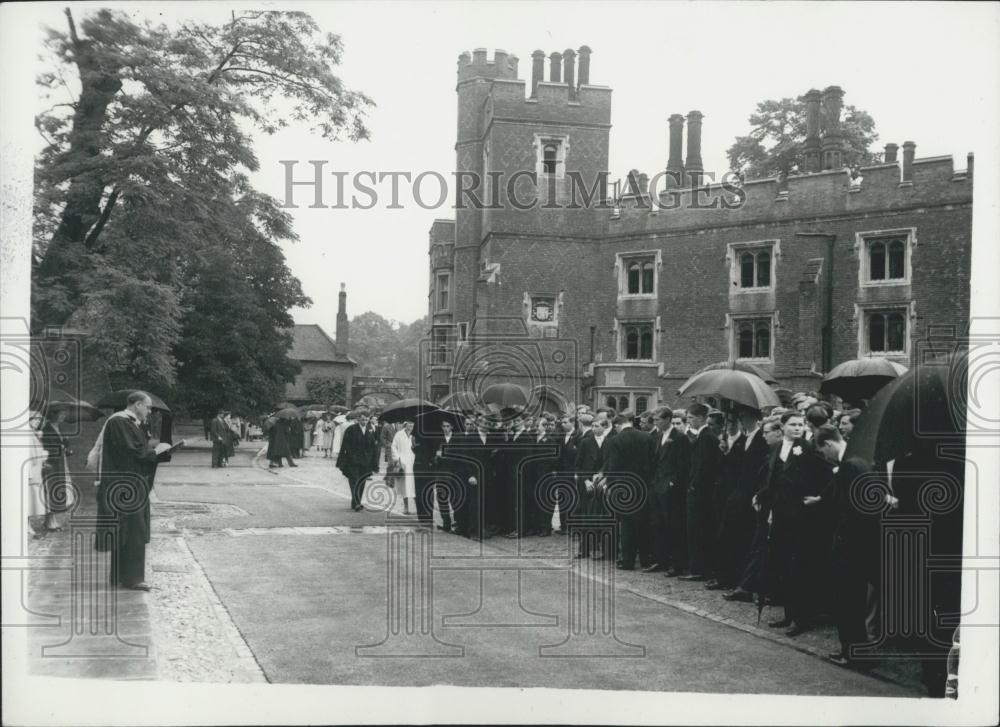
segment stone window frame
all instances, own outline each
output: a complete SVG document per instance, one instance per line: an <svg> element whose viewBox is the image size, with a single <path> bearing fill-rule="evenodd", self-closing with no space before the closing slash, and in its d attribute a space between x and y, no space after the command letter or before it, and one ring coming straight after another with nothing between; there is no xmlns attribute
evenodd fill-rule
<svg viewBox="0 0 1000 727"><path fill-rule="evenodd" d="M659 344L658 318L638 318L634 319L615 320L616 356L616 363L637 364L647 365L656 363L656 357ZM651 329L651 349L649 358L626 358L627 342L626 338L627 334L626 329L632 326L647 326ZM641 353L641 337L639 341L639 353Z"/></svg>
<svg viewBox="0 0 1000 727"><path fill-rule="evenodd" d="M639 414L636 410L637 402L640 397L647 397L647 407L643 411L653 411L659 406L658 389L654 388L631 388L611 387L605 388L596 389L594 402L595 408L606 406L608 397L614 396L616 400L615 409L619 414L626 409L630 409ZM618 406L621 397L626 397L628 402L624 410Z"/></svg>
<svg viewBox="0 0 1000 727"><path fill-rule="evenodd" d="M729 359L749 363L767 365L774 365L775 358L776 331L779 325L777 311L769 312L738 314L727 313L725 327L728 332ZM739 352L738 330L741 324L750 321L767 321L769 325L769 344L767 357L740 357Z"/></svg>
<svg viewBox="0 0 1000 727"><path fill-rule="evenodd" d="M618 283L618 299L648 299L655 300L659 298L659 280L662 269L662 250L656 249L616 253L614 268L614 273ZM649 261L653 262L653 291L649 293L628 293L628 264L634 260Z"/></svg>
<svg viewBox="0 0 1000 727"><path fill-rule="evenodd" d="M568 134L546 133L535 133L533 139L533 146L535 153L535 172L538 179L565 179L566 166L570 150L570 138ZM556 167L554 175L545 171L545 160L544 155L545 147L553 143L557 144L556 157Z"/></svg>
<svg viewBox="0 0 1000 727"><path fill-rule="evenodd" d="M912 283L912 263L913 251L917 244L916 226L890 229L863 231L855 233L855 249L858 257L859 267L859 286L863 288L873 288L907 286ZM897 279L870 280L870 247L877 242L891 240L904 237L904 277ZM888 267L888 255L885 266Z"/></svg>
<svg viewBox="0 0 1000 727"><path fill-rule="evenodd" d="M780 238L747 241L728 243L725 261L730 273L730 291L735 294L749 294L774 291L777 289L777 268L781 257ZM755 252L754 275L754 287L741 287L741 255L746 252ZM757 276L756 252L768 251L770 256L769 286L756 286Z"/></svg>
<svg viewBox="0 0 1000 727"><path fill-rule="evenodd" d="M875 303L863 305L855 304L855 317L858 332L857 347L858 358L877 357L896 359L909 359L912 351L912 338L913 324L916 318L916 304L914 300L907 303ZM873 351L869 349L869 316L879 313L883 314L898 313L902 314L904 323L903 340L904 346L903 350L883 351Z"/></svg>
<svg viewBox="0 0 1000 727"><path fill-rule="evenodd" d="M450 312L452 299L451 292L451 272L439 272L435 274L434 301L434 309L435 313L443 313ZM444 292L447 297L446 306L441 306L441 280L445 278L446 284Z"/></svg>

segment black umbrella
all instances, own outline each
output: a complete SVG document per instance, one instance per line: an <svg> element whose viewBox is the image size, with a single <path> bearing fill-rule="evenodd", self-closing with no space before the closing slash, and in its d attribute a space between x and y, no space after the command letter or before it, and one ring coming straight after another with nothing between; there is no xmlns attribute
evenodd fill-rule
<svg viewBox="0 0 1000 727"><path fill-rule="evenodd" d="M889 382L907 372L906 367L881 357L871 357L846 361L833 368L824 378L820 387L820 393L837 395L850 402L857 402L863 399L870 399Z"/></svg>
<svg viewBox="0 0 1000 727"><path fill-rule="evenodd" d="M764 369L760 367L749 363L737 361L723 361L707 365L696 373L714 370L731 370L742 371L757 376L769 384L777 384L778 382Z"/></svg>
<svg viewBox="0 0 1000 727"><path fill-rule="evenodd" d="M124 410L127 405L127 397L137 389L121 389L105 395L96 403L95 407L106 409L112 409L116 411ZM152 408L170 412L170 408L157 396L150 392L143 390L149 397L152 403Z"/></svg>
<svg viewBox="0 0 1000 727"><path fill-rule="evenodd" d="M433 411L428 411L422 414L418 415L415 421L415 429L418 434L428 435L431 434L438 434L442 432L442 423L447 422L451 424L454 431L459 432L463 431L464 427L464 416L462 413L450 410L437 409Z"/></svg>
<svg viewBox="0 0 1000 727"><path fill-rule="evenodd" d="M903 456L944 437L963 439L966 427L967 354L957 353L951 355L922 362L881 389L874 397L859 418L850 437L845 457L856 456L870 463L883 463Z"/></svg>
<svg viewBox="0 0 1000 727"><path fill-rule="evenodd" d="M428 401L416 398L401 399L386 406L380 414L380 418L383 422L396 423L407 421L416 421L417 417L432 412L439 411L439 407Z"/></svg>
<svg viewBox="0 0 1000 727"><path fill-rule="evenodd" d="M527 405L529 397L527 392L522 387L512 383L507 382L489 385L483 392L481 399L485 404L495 404L503 409L510 408L523 407Z"/></svg>
<svg viewBox="0 0 1000 727"><path fill-rule="evenodd" d="M759 410L768 407L780 406L780 400L771 388L758 376L737 370L716 369L693 375L677 392L682 395L690 397L699 396L715 396Z"/></svg>
<svg viewBox="0 0 1000 727"><path fill-rule="evenodd" d="M473 411L479 408L482 404L480 397L473 393L465 391L458 391L447 395L438 402L439 406L443 409L447 409L459 411Z"/></svg>
<svg viewBox="0 0 1000 727"><path fill-rule="evenodd" d="M296 408L282 408L270 416L283 419L298 419L302 416Z"/></svg>
<svg viewBox="0 0 1000 727"><path fill-rule="evenodd" d="M66 411L67 415L66 420L72 423L84 421L96 421L106 415L101 410L85 401L79 400L75 401L62 401L50 402L45 408L48 417L52 417L60 411Z"/></svg>

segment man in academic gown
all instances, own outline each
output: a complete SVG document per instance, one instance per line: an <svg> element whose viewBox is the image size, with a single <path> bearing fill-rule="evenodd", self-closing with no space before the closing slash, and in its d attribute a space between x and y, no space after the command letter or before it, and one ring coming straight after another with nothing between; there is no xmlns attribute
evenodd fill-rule
<svg viewBox="0 0 1000 727"><path fill-rule="evenodd" d="M492 436L498 450L494 461L495 477L492 491L486 495L487 525L500 534L511 537L525 534L527 513L533 505L529 500L531 489L527 483L529 476L524 460L530 456L535 437L528 427L529 420L519 416L512 421L510 431L505 435L498 433Z"/></svg>
<svg viewBox="0 0 1000 727"><path fill-rule="evenodd" d="M716 530L713 514L713 494L719 475L722 455L717 436L707 422L708 406L697 402L689 408L689 436L692 440L686 509L686 524L688 540L689 575L679 577L684 580L703 581L709 577L714 569L713 550L716 539Z"/></svg>
<svg viewBox="0 0 1000 727"><path fill-rule="evenodd" d="M557 470L560 475L567 478L562 487L569 487L572 477L572 487L577 488L576 478L571 476L573 474L581 435L573 416L566 415L560 418L561 432L557 435L559 446L559 454ZM576 495L567 495L559 499L560 534L567 534L571 508L570 503L579 501Z"/></svg>
<svg viewBox="0 0 1000 727"><path fill-rule="evenodd" d="M490 489L496 486L496 477L495 466L498 447L497 435L490 429L488 416L480 413L476 418L475 430L465 436L461 442L459 451L465 460L466 490L465 502L460 509L459 528L465 536L474 539L491 536L486 530L486 507L491 498Z"/></svg>
<svg viewBox="0 0 1000 727"><path fill-rule="evenodd" d="M608 442L608 450L604 473L607 479L609 489L619 486L628 487L628 496L620 499L629 503L625 511L614 513L619 526L621 546L617 566L620 570L634 570L636 558L643 540L643 527L645 523L644 509L649 497L650 466L652 462L653 442L648 433L635 429L632 424L634 414L629 410L615 416L614 424L619 434Z"/></svg>
<svg viewBox="0 0 1000 727"><path fill-rule="evenodd" d="M465 489L467 485L467 463L462 460L460 443L463 435L456 433L451 422L446 421L441 424L442 434L431 442L433 466L437 505L442 518L442 524L438 528L448 532L455 528L455 533L462 534L459 524L459 511L465 499ZM455 512L454 523L452 516L452 508Z"/></svg>
<svg viewBox="0 0 1000 727"><path fill-rule="evenodd" d="M672 541L676 541L676 534L672 532L672 522L671 511L676 500L675 491L679 490L683 493L687 486L688 462L690 443L679 427L674 426L674 413L667 407L662 407L654 413L655 428L650 434L654 437L651 485L650 524L655 561L645 569L650 572L671 570L675 575L686 570L686 563L682 553L672 546ZM683 513L679 523L683 525ZM679 501L683 507L683 498Z"/></svg>
<svg viewBox="0 0 1000 727"><path fill-rule="evenodd" d="M111 553L110 583L127 589L149 591L150 587L145 581L145 547L150 538L150 518L149 497L157 462L166 458L169 445L159 445L160 455L151 445L143 425L150 413L152 402L147 394L138 390L128 395L124 415L111 416L104 426L98 494L98 525L95 544L98 551Z"/></svg>
<svg viewBox="0 0 1000 727"><path fill-rule="evenodd" d="M593 528L595 521L610 522L611 516L604 507L602 496L595 481L598 474L604 469L607 450L607 421L605 417L595 418L589 414L583 414L579 417L582 429L574 470L576 474L580 504L571 515L572 531L579 534L580 539L577 558L593 557L597 559L604 557L605 547L610 544L599 542L599 529ZM609 546L606 551L612 552Z"/></svg>

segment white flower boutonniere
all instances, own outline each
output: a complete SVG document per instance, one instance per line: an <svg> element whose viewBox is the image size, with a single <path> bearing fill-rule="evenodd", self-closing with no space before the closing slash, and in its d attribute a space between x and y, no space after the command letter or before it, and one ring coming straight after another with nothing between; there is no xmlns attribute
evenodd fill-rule
<svg viewBox="0 0 1000 727"><path fill-rule="evenodd" d="M802 450L801 446L794 446L791 451L793 455L798 456L802 455Z"/></svg>

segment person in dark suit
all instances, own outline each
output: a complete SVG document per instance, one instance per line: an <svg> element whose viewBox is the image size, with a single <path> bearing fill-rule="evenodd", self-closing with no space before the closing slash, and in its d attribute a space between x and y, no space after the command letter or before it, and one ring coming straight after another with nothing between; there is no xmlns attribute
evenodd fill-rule
<svg viewBox="0 0 1000 727"><path fill-rule="evenodd" d="M872 561L871 554L879 552L878 516L863 513L851 500L851 489L855 482L871 471L869 464L856 456L845 460L846 441L836 427L825 425L818 428L813 439L817 452L836 468L834 477L820 495L804 497L805 509L822 508L827 510L832 520L831 579L833 608L840 644L840 651L830 655L831 661L843 666L856 666L856 660L852 657L851 648L868 642L865 624L868 562Z"/></svg>
<svg viewBox="0 0 1000 727"><path fill-rule="evenodd" d="M674 577L688 574L688 557L686 513L687 490L690 473L690 460L692 441L688 436L687 413L683 408L672 411L671 420L671 440L675 446L668 448L666 455L668 460L664 465L671 474L672 485L667 490L667 532L668 562L670 567L665 576Z"/></svg>
<svg viewBox="0 0 1000 727"><path fill-rule="evenodd" d="M526 527L525 523L526 513L530 508L530 489L527 484L528 476L524 461L531 454L534 438L530 430L531 418L518 416L511 421L509 430L505 434L495 433L490 438L495 441L498 450L494 461L495 475L492 492L487 503L488 525L491 534L495 532L511 539L525 534Z"/></svg>
<svg viewBox="0 0 1000 727"><path fill-rule="evenodd" d="M465 502L461 510L460 529L465 536L474 539L489 538L490 534L486 530L486 511L490 496L490 489L496 486L496 476L495 467L499 443L496 435L491 429L488 417L484 414L479 414L476 419L475 431L465 436L461 444L461 454L467 461L465 472L467 488Z"/></svg>
<svg viewBox="0 0 1000 727"><path fill-rule="evenodd" d="M557 442L554 432L555 428L555 416L544 412L537 420L537 429L531 461L527 463L523 494L524 516L523 532L527 535L551 536L552 530L551 524L554 514L555 495L549 476L557 470L559 458Z"/></svg>
<svg viewBox="0 0 1000 727"><path fill-rule="evenodd" d="M304 444L304 432L301 420L297 416L288 420L289 436L289 444L292 456L296 458L301 458Z"/></svg>
<svg viewBox="0 0 1000 727"><path fill-rule="evenodd" d="M366 433L368 422L368 414L364 411L357 411L348 414L348 424L344 431L343 438L336 464L348 480L351 492L351 509L356 512L362 509L361 501L363 493L363 485L364 479L371 470L371 454L366 441Z"/></svg>
<svg viewBox="0 0 1000 727"><path fill-rule="evenodd" d="M42 425L40 438L42 446L49 455L42 466L45 506L46 510L45 527L46 531L57 531L62 529L62 520L71 502L71 482L67 460L67 455L71 454L68 438L61 432L61 427L68 416L65 409L57 409L51 417L46 417Z"/></svg>
<svg viewBox="0 0 1000 727"><path fill-rule="evenodd" d="M653 442L649 435L634 428L632 424L633 414L629 410L615 416L614 424L619 434L609 441L606 463L604 472L609 490L617 486L628 487L630 503L627 511L614 514L619 525L621 545L617 567L622 570L634 570L636 560L644 534L642 530L644 524L643 511L649 497L650 466L652 461Z"/></svg>
<svg viewBox="0 0 1000 727"><path fill-rule="evenodd" d="M829 530L825 527L823 513L805 511L804 498L817 495L828 485L833 469L816 453L812 444L803 440L804 418L799 412L789 411L782 415L783 440L781 446L771 452L762 498L770 504L772 515L770 562L775 576L777 597L784 602L785 617L768 625L777 628L789 628L785 635L796 636L812 628L811 620L816 614L816 603L829 586L828 574Z"/></svg>
<svg viewBox="0 0 1000 727"><path fill-rule="evenodd" d="M437 527L445 531L452 531L461 534L458 518L459 503L465 500L465 488L467 484L466 463L454 455L453 449L460 443L461 435L455 433L453 425L449 420L441 423L442 435L433 441L433 472L438 476L435 481L436 500L443 524ZM454 508L454 520L452 514L452 508Z"/></svg>
<svg viewBox="0 0 1000 727"><path fill-rule="evenodd" d="M711 575L714 568L712 549L716 532L713 515L713 492L719 475L722 455L717 436L707 422L709 411L706 405L697 402L688 409L689 437L693 439L691 451L686 508L686 520L690 574L679 577L683 580L704 581Z"/></svg>
<svg viewBox="0 0 1000 727"><path fill-rule="evenodd" d="M722 514L719 535L717 582L708 586L713 589L734 589L739 584L753 542L756 520L751 500L760 487L760 472L765 463L769 450L760 428L760 411L747 407L740 407L737 412L741 434L732 444L724 457L723 477L730 480L729 493Z"/></svg>
<svg viewBox="0 0 1000 727"><path fill-rule="evenodd" d="M684 492L687 486L687 475L690 444L680 427L674 427L675 415L667 406L656 410L653 416L655 427L650 433L653 438L653 454L651 484L650 528L655 559L645 570L649 572L658 571L685 570L686 564L681 556L672 546L672 535L671 512L676 490Z"/></svg>
<svg viewBox="0 0 1000 727"><path fill-rule="evenodd" d="M289 428L288 421L283 418L271 418L268 430L268 447L267 454L269 461L269 469L284 466L281 459L287 459L289 467L297 467L292 458L289 440Z"/></svg>
<svg viewBox="0 0 1000 727"><path fill-rule="evenodd" d="M229 435L229 429L224 418L225 412L220 409L210 423L209 428L212 445L212 449L211 468L217 468L222 467L226 452Z"/></svg>
<svg viewBox="0 0 1000 727"><path fill-rule="evenodd" d="M598 521L610 521L610 515L604 507L602 495L598 490L598 484L595 480L605 466L607 450L607 441L606 417L596 418L589 414L581 414L579 418L581 433L574 468L576 475L580 505L571 515L570 524L574 534L579 534L579 545L576 558L593 557L597 559L604 557L605 543L600 542L600 532L592 526Z"/></svg>
<svg viewBox="0 0 1000 727"><path fill-rule="evenodd" d="M563 415L559 421L561 431L558 436L559 452L557 467L558 473L569 478L571 473L575 473L575 464L580 442L580 435L575 418L569 415ZM568 521L571 516L571 502L578 499L574 497L567 497L560 497L559 506L560 534L567 534L568 530L567 525ZM573 480L573 487L577 487L576 479L574 475Z"/></svg>

